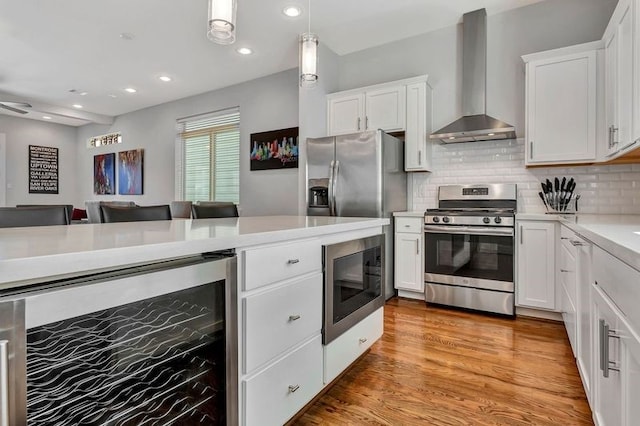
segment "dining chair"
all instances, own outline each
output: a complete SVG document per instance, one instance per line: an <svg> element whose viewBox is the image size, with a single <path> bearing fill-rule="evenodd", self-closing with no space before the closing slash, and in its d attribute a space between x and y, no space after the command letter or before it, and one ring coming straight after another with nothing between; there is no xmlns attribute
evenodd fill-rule
<svg viewBox="0 0 640 426"><path fill-rule="evenodd" d="M70 224L67 212L67 207L62 205L56 205L54 206L16 207L4 207L0 208L0 228L37 226L66 225Z"/></svg>
<svg viewBox="0 0 640 426"><path fill-rule="evenodd" d="M192 201L173 201L170 203L170 207L172 218L184 218L188 219L191 218L191 211Z"/></svg>
<svg viewBox="0 0 640 426"><path fill-rule="evenodd" d="M72 214L74 209L73 205L59 204L19 204L15 206L18 208L45 207L61 207L59 206L65 207L68 219L68 223L71 223Z"/></svg>
<svg viewBox="0 0 640 426"><path fill-rule="evenodd" d="M214 218L239 217L237 207L234 203L220 203L218 204L193 204L191 208L192 208L192 217L195 219Z"/></svg>
<svg viewBox="0 0 640 426"><path fill-rule="evenodd" d="M169 205L146 206L120 207L100 205L101 223L108 223L123 222L146 221L170 220L172 219Z"/></svg>

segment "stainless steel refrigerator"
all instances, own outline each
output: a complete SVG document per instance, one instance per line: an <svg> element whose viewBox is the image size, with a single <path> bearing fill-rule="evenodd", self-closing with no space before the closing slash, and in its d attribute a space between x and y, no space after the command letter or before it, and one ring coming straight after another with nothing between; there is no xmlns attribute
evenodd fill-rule
<svg viewBox="0 0 640 426"><path fill-rule="evenodd" d="M407 210L407 176L404 170L404 142L380 130L367 132L331 137L307 139L307 189L308 215L324 215L348 217L385 217L390 219L391 224L385 228L385 254L386 262L385 285L385 298L388 299L394 295L393 274L393 212Z"/></svg>

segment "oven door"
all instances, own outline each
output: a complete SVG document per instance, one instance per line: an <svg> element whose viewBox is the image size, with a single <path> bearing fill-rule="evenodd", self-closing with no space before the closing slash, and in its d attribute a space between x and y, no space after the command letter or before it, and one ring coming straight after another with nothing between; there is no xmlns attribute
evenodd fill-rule
<svg viewBox="0 0 640 426"><path fill-rule="evenodd" d="M425 225L425 269L424 280L429 282L510 292L514 292L514 233L513 228L490 227L477 227Z"/></svg>
<svg viewBox="0 0 640 426"><path fill-rule="evenodd" d="M385 254L384 234L371 237L330 245L324 247L324 313L323 344L327 344L343 333L383 305L384 301Z"/></svg>

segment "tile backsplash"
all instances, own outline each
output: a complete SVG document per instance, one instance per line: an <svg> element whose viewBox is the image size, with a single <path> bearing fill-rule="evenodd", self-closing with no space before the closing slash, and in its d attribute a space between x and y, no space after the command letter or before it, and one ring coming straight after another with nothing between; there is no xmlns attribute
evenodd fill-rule
<svg viewBox="0 0 640 426"><path fill-rule="evenodd" d="M516 183L518 187L518 211L530 213L546 211L538 195L541 190L540 183L543 179L557 177L573 177L577 183L575 193L580 194L579 211L585 213L612 214L640 214L640 164L626 165L603 165L564 167L548 167L528 169L524 166L525 147L522 139L506 141L492 141L450 144L434 144L432 158L434 171L430 173L411 173L413 193L412 209L419 211L437 206L437 189L439 185L456 184L501 183Z"/></svg>

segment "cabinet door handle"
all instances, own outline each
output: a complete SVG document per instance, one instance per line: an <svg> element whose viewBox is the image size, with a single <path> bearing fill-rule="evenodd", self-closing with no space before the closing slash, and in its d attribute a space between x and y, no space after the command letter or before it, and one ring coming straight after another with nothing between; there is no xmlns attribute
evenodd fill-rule
<svg viewBox="0 0 640 426"><path fill-rule="evenodd" d="M287 264L291 264L290 265L299 263L300 260L298 259L289 259L287 262Z"/></svg>
<svg viewBox="0 0 640 426"><path fill-rule="evenodd" d="M570 240L570 243L574 246L585 246L586 244L582 242L574 240Z"/></svg>
<svg viewBox="0 0 640 426"><path fill-rule="evenodd" d="M522 246L523 242L523 227L521 224L520 229L520 243Z"/></svg>
<svg viewBox="0 0 640 426"><path fill-rule="evenodd" d="M604 334L604 329L605 323L604 319L600 319L599 322L599 334L598 332L599 340L599 368L603 373L604 376L604 358L605 354L604 349L604 341L605 343Z"/></svg>
<svg viewBox="0 0 640 426"><path fill-rule="evenodd" d="M609 325L602 319L600 320L601 326L601 340L602 338L601 347L601 353L600 366L603 373L603 377L608 378L609 376L609 371L615 371L619 372L620 370L615 363L609 360L609 339L612 338L620 339L619 334L614 330L610 330Z"/></svg>
<svg viewBox="0 0 640 426"><path fill-rule="evenodd" d="M365 130L368 130L369 124L369 120L367 115L365 118Z"/></svg>
<svg viewBox="0 0 640 426"><path fill-rule="evenodd" d="M357 122L357 129L358 131L361 130L361 119L362 118L358 117Z"/></svg>
<svg viewBox="0 0 640 426"><path fill-rule="evenodd" d="M360 344L362 344L366 343L368 339L366 338L360 338L359 341Z"/></svg>
<svg viewBox="0 0 640 426"><path fill-rule="evenodd" d="M619 130L620 129L612 125L612 146L616 145L620 142L615 140L615 135Z"/></svg>
<svg viewBox="0 0 640 426"><path fill-rule="evenodd" d="M421 158L422 152L420 149L418 152L418 164L421 165Z"/></svg>
<svg viewBox="0 0 640 426"><path fill-rule="evenodd" d="M300 387L299 385L290 385L289 384L288 389L290 393L295 393Z"/></svg>
<svg viewBox="0 0 640 426"><path fill-rule="evenodd" d="M571 272L572 272L572 271L564 269L560 269L560 272L566 273Z"/></svg>
<svg viewBox="0 0 640 426"><path fill-rule="evenodd" d="M8 346L9 342L3 339L0 343L0 426L9 426L9 376L8 366L9 362L9 351Z"/></svg>
<svg viewBox="0 0 640 426"><path fill-rule="evenodd" d="M420 241L418 240L416 240L416 254L420 255Z"/></svg>
<svg viewBox="0 0 640 426"><path fill-rule="evenodd" d="M292 322L297 320L301 318L301 316L296 314L297 315L290 315L289 317L289 321Z"/></svg>
<svg viewBox="0 0 640 426"><path fill-rule="evenodd" d="M530 141L530 159L533 159L533 141Z"/></svg>
<svg viewBox="0 0 640 426"><path fill-rule="evenodd" d="M612 142L613 134L612 130L613 126L611 124L608 129L608 148L610 149L612 146Z"/></svg>

